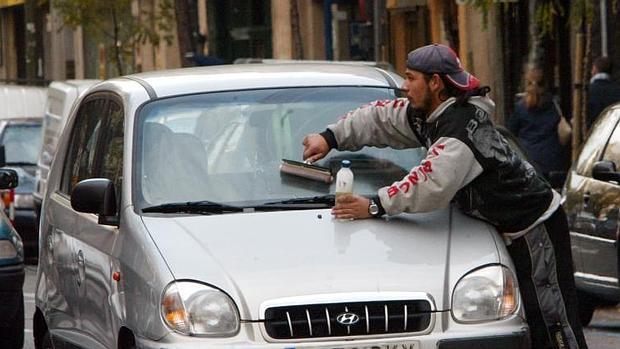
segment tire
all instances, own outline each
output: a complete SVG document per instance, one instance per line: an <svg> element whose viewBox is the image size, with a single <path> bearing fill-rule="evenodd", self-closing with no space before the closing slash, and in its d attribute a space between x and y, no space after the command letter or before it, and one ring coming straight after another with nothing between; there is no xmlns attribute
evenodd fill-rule
<svg viewBox="0 0 620 349"><path fill-rule="evenodd" d="M597 306L601 303L595 298L587 294L582 292L578 292L578 302L579 300L578 309L578 314L582 327L588 326L592 319Z"/></svg>
<svg viewBox="0 0 620 349"><path fill-rule="evenodd" d="M20 293L17 307L14 318L9 320L6 327L0 327L0 348L11 349L22 349L24 340L24 310L23 293Z"/></svg>
<svg viewBox="0 0 620 349"><path fill-rule="evenodd" d="M46 332L42 338L40 345L35 348L37 349L54 349L54 348L50 333L47 330Z"/></svg>

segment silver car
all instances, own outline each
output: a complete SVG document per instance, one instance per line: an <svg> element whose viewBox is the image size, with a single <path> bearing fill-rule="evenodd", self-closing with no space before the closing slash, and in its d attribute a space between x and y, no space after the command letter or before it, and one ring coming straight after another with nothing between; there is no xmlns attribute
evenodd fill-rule
<svg viewBox="0 0 620 349"><path fill-rule="evenodd" d="M499 234L487 223L464 216L454 207L425 214L403 214L387 219L342 221L331 218L334 185L280 173L282 159L301 160L303 135L321 130L348 111L370 101L399 98L402 78L374 67L321 64L223 66L144 73L101 82L80 99L63 132L51 171L42 209L40 258L37 279L34 337L39 349L59 345L88 348L397 348L417 349L469 347L510 349L529 347L529 336L513 266ZM355 177L354 192L368 195L402 177L423 158L425 151L366 148L354 153L333 151L318 164L337 172L342 159L350 159Z"/></svg>

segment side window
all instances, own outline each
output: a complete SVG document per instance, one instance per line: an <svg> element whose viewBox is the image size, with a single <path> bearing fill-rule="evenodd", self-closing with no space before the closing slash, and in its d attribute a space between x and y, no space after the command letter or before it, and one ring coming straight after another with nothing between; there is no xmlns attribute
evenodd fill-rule
<svg viewBox="0 0 620 349"><path fill-rule="evenodd" d="M616 168L620 170L620 125L617 125L614 130L606 147L605 148L605 152L603 156L603 160L607 160L612 161L616 164Z"/></svg>
<svg viewBox="0 0 620 349"><path fill-rule="evenodd" d="M104 124L103 131L100 137L101 148L99 148L100 152L96 157L101 159L101 168L100 172L96 176L109 179L114 183L117 193L117 199L120 199L120 191L122 182L123 148L124 122L124 116L122 107L114 101L110 100L106 117Z"/></svg>
<svg viewBox="0 0 620 349"><path fill-rule="evenodd" d="M620 139L620 134L616 125L620 116L620 112L612 108L608 113L600 115L599 119L594 126L582 148L578 160L577 158L576 172L583 176L590 176L592 167L599 159L607 141L610 137L611 132L615 127L614 135L611 137L609 149L612 147L612 142L615 142L616 150Z"/></svg>
<svg viewBox="0 0 620 349"><path fill-rule="evenodd" d="M107 101L101 98L97 98L89 100L80 107L71 133L71 137L63 171L62 181L60 190L64 193L70 195L73 187L80 181L94 176L96 146L101 128L102 114L105 112Z"/></svg>

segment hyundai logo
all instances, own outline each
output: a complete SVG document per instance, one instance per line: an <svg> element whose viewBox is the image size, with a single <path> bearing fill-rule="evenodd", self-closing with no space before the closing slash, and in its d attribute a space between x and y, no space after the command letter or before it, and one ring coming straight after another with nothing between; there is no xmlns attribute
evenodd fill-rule
<svg viewBox="0 0 620 349"><path fill-rule="evenodd" d="M346 312L348 313L343 313L337 316L336 320L339 324L347 326L350 326L355 324L359 322L360 318L359 316L353 313Z"/></svg>

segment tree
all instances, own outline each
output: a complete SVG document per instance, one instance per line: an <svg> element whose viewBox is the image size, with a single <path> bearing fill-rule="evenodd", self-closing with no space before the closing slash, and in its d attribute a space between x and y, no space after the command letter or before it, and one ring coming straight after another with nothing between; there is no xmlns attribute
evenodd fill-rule
<svg viewBox="0 0 620 349"><path fill-rule="evenodd" d="M57 9L65 24L74 27L80 26L95 40L104 44L111 60L114 62L118 75L124 75L128 69L135 70L135 62L130 59L133 55L137 46L148 42L156 46L160 45L164 41L169 44L172 40L172 31L174 27L174 7L173 0L160 0L158 8L151 11L145 10L132 11L132 0L117 0L113 1L93 0L52 0L52 6Z"/></svg>

